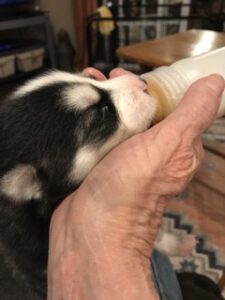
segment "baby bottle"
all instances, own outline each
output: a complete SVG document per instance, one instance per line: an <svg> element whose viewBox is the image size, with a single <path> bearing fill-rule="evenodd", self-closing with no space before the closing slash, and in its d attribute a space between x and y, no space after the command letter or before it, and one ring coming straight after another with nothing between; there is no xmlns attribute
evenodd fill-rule
<svg viewBox="0 0 225 300"><path fill-rule="evenodd" d="M202 55L183 59L176 62L169 66L160 67L150 72L140 75L147 82L148 88L148 92L156 102L157 109L154 121L157 122L161 120L174 110L188 88L193 82L202 77L215 73L222 75L225 79L225 47L223 47ZM223 93L221 105L218 112L218 118L225 114L225 93Z"/></svg>

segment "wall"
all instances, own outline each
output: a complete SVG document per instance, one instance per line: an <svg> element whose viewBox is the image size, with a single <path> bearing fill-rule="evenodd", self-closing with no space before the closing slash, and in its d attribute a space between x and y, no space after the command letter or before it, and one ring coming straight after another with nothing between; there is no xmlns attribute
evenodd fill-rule
<svg viewBox="0 0 225 300"><path fill-rule="evenodd" d="M60 28L67 30L70 36L73 45L75 45L75 35L73 17L73 0L63 0L65 1L59 0L40 0L41 9L49 12L50 13L51 21L52 21L55 33L57 33Z"/></svg>

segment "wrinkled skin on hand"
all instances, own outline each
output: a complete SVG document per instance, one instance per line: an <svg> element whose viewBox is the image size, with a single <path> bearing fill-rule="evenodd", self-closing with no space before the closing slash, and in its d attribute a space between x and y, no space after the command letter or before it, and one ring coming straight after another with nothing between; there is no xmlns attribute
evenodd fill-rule
<svg viewBox="0 0 225 300"><path fill-rule="evenodd" d="M215 120L224 86L224 80L219 75L212 75L197 81L192 85L175 111L165 119L147 131L131 138L121 144L105 157L94 169L85 180L78 190L66 199L55 212L52 221L50 233L50 248L48 276L49 280L49 299L76 299L80 300L95 299L158 299L151 278L151 272L149 266L149 260L157 234L163 212L171 196L183 190L191 179L203 158L203 149L201 141L201 134ZM89 68L85 72L100 80L106 79L99 71ZM110 77L123 75L125 71L120 69L116 69L110 73Z"/></svg>

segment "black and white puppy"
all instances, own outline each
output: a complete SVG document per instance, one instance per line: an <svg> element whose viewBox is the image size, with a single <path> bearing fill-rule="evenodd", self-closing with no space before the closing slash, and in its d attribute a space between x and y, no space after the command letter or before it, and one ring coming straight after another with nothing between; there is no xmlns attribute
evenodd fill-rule
<svg viewBox="0 0 225 300"><path fill-rule="evenodd" d="M24 85L3 102L0 108L0 290L0 300L33 300L46 299L46 272L48 248L48 230L51 214L58 204L72 191L76 188L95 165L114 147L129 137L148 128L150 124L156 108L146 93L146 84L135 75L126 75L109 80L100 82L84 76L55 71L33 80Z"/></svg>
<svg viewBox="0 0 225 300"><path fill-rule="evenodd" d="M0 108L0 300L41 300L46 299L46 273L48 250L48 231L51 215L59 203L71 192L76 189L93 167L114 147L131 136L147 129L150 125L155 112L156 106L146 91L146 85L139 77L130 74L100 82L84 76L55 71L33 80L24 85L3 102ZM159 239L158 246L166 248L169 242L169 237ZM176 240L172 244L177 245Z"/></svg>

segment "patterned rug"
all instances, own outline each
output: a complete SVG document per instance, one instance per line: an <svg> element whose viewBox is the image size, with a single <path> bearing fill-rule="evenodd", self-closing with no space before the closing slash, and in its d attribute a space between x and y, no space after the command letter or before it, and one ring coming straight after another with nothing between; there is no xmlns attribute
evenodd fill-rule
<svg viewBox="0 0 225 300"><path fill-rule="evenodd" d="M207 236L203 235L193 224L189 223L185 219L184 215L175 214L167 212L164 216L162 224L164 232L172 233L178 235L180 238L187 233L193 233L197 238L198 242L195 249L193 250L191 255L187 257L171 257L170 259L173 265L174 269L178 272L193 272L197 273L202 274L210 278L217 284L222 275L223 271L225 271L225 260L223 256L224 255L223 251L211 243L207 238ZM222 295L225 296L225 289Z"/></svg>

